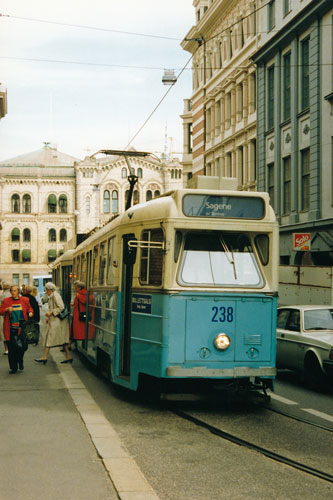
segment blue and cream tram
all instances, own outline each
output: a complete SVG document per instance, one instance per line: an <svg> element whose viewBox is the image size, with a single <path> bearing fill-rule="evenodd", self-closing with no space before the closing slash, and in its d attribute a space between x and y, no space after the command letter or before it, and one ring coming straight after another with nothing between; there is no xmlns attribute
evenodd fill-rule
<svg viewBox="0 0 333 500"><path fill-rule="evenodd" d="M53 262L52 269L52 281L56 284L60 291L65 305L70 311L73 277L72 275L73 261L73 257L74 249L69 249L60 256Z"/></svg>
<svg viewBox="0 0 333 500"><path fill-rule="evenodd" d="M79 347L80 351L105 372L114 383L136 390L141 382L187 379L196 381L205 379L230 385L272 387L275 374L275 342L278 275L278 228L274 212L270 206L268 194L247 192L195 190L184 189L170 192L146 203L131 207L78 246L73 253L73 275L86 283L88 288L86 338Z"/></svg>

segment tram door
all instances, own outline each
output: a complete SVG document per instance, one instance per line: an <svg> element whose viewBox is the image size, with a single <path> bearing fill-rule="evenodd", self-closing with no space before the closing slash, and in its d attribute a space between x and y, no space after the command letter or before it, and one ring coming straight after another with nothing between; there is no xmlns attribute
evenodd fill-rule
<svg viewBox="0 0 333 500"><path fill-rule="evenodd" d="M134 234L127 234L123 236L123 252L122 275L122 312L123 310L122 332L120 348L120 375L125 376L130 376L130 360L131 338L131 315L132 293L133 268L136 258L136 248L129 247L128 242L131 241L136 240Z"/></svg>

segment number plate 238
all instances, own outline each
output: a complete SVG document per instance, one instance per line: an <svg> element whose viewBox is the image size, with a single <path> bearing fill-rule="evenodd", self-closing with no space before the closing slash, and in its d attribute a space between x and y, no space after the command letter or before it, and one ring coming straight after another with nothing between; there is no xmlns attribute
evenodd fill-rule
<svg viewBox="0 0 333 500"><path fill-rule="evenodd" d="M231 323L234 319L234 311L233 307L223 307L225 306L218 307L214 306L213 308L212 306L212 313L211 322L220 322L222 323L227 322Z"/></svg>

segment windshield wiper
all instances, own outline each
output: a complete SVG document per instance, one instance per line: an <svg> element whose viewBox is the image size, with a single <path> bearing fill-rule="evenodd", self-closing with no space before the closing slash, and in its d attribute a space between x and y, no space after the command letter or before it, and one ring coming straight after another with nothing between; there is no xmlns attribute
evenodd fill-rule
<svg viewBox="0 0 333 500"><path fill-rule="evenodd" d="M232 265L233 265L234 276L236 281L237 281L237 275L236 266L234 258L234 254L232 250L231 252L223 238L220 236L219 235L219 239L227 258L228 262Z"/></svg>

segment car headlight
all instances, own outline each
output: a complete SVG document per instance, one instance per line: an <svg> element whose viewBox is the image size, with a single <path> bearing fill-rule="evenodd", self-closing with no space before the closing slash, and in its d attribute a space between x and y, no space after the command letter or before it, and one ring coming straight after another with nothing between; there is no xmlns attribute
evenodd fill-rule
<svg viewBox="0 0 333 500"><path fill-rule="evenodd" d="M215 337L214 342L214 346L219 350L225 350L230 346L231 342L229 336L224 333L220 333Z"/></svg>

